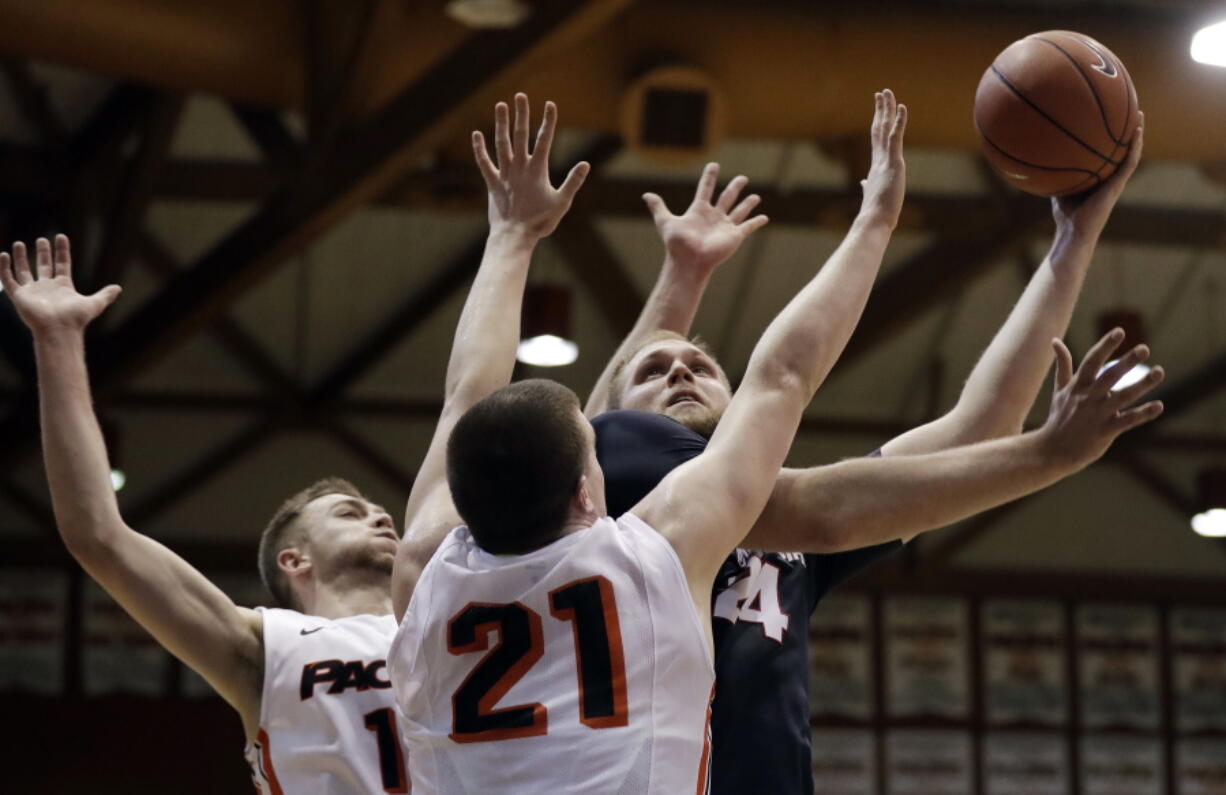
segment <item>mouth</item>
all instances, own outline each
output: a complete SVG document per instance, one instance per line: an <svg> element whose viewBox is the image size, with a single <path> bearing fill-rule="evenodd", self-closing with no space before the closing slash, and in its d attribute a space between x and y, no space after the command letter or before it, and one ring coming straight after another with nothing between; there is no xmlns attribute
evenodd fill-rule
<svg viewBox="0 0 1226 795"><path fill-rule="evenodd" d="M679 405L691 404L696 405L703 405L703 404L697 393L689 391L680 391L671 396L667 402L666 407L671 407Z"/></svg>
<svg viewBox="0 0 1226 795"><path fill-rule="evenodd" d="M399 538L394 532L390 531L384 531L377 534L376 538L387 538L395 543L399 543Z"/></svg>

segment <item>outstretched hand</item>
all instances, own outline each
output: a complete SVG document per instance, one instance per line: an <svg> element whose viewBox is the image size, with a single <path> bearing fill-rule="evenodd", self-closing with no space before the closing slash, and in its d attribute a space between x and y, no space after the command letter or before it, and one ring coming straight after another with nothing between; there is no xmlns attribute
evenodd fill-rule
<svg viewBox="0 0 1226 795"><path fill-rule="evenodd" d="M1093 190L1069 196L1052 198L1052 211L1057 227L1080 233L1097 236L1105 226L1114 207L1131 177L1137 169L1143 151L1144 114L1142 113L1125 159L1113 174Z"/></svg>
<svg viewBox="0 0 1226 795"><path fill-rule="evenodd" d="M557 119L557 108L551 101L546 103L542 122L533 150L529 152L530 109L527 96L520 92L515 97L515 114L512 128L507 104L500 102L495 107L495 141L497 165L490 159L482 132L474 131L472 137L475 159L487 186L489 197L489 218L491 231L520 231L535 239L546 237L553 232L567 211L590 170L590 164L582 161L573 167L560 188L553 188L549 176L549 157Z"/></svg>
<svg viewBox="0 0 1226 795"><path fill-rule="evenodd" d="M73 283L70 245L67 236L60 234L55 236L54 245L44 237L36 241L35 269L31 269L25 244L21 242L14 243L12 255L0 251L0 285L8 295L22 321L36 334L56 330L81 330L104 311L119 295L122 289L117 285L109 285L90 295L83 295L77 291Z"/></svg>
<svg viewBox="0 0 1226 795"><path fill-rule="evenodd" d="M749 180L744 176L736 176L723 190L716 202L712 201L719 173L719 164L709 162L701 175L694 199L683 215L671 214L662 198L653 192L643 195L666 249L667 257L674 263L705 276L733 255L740 246L753 232L767 224L769 220L765 215L748 217L760 202L760 196L753 194L738 202L741 193Z"/></svg>
<svg viewBox="0 0 1226 795"><path fill-rule="evenodd" d="M1132 406L1163 380L1164 370L1155 366L1140 382L1118 389L1113 389L1116 383L1135 366L1148 358L1150 349L1140 344L1103 369L1125 336L1119 328L1101 338L1086 355L1075 373L1071 355L1064 343L1057 339L1052 340L1057 355L1054 394L1047 421L1038 433L1045 434L1048 452L1078 469L1100 458L1120 434L1156 419L1162 413L1163 405L1160 401L1151 401L1139 406Z"/></svg>
<svg viewBox="0 0 1226 795"><path fill-rule="evenodd" d="M886 224L892 229L897 225L905 194L906 170L903 155L903 141L908 118L907 106L898 103L892 91L886 89L875 94L875 111L871 129L871 163L868 176L860 182L864 192L861 210L861 214Z"/></svg>

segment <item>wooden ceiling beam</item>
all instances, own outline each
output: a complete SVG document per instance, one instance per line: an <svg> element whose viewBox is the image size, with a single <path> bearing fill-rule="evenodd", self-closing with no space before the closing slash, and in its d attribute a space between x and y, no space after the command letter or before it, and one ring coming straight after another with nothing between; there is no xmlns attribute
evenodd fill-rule
<svg viewBox="0 0 1226 795"><path fill-rule="evenodd" d="M900 332L950 295L955 287L963 289L988 272L993 262L1035 232L1047 212L1030 202L1019 203L1012 216L993 227L951 237L939 238L879 278L855 332L836 365L833 374L847 371L851 364Z"/></svg>
<svg viewBox="0 0 1226 795"><path fill-rule="evenodd" d="M99 344L91 369L96 385L110 386L166 354L214 318L230 301L269 275L280 264L362 204L381 194L417 159L450 134L452 125L474 106L486 104L492 92L531 59L563 43L571 43L600 26L629 4L629 0L544 0L524 23L511 31L475 32L358 128L339 139L332 157L321 158L318 171L305 172L271 197L262 208L135 311ZM10 414L0 425L0 434L10 442L0 456L5 462L29 450L34 439L34 417Z"/></svg>
<svg viewBox="0 0 1226 795"><path fill-rule="evenodd" d="M132 158L125 164L116 193L109 199L102 242L88 282L95 289L122 279L123 269L135 251L148 207L152 199L154 177L169 153L184 103L182 96L163 94L153 99L148 107L140 141Z"/></svg>

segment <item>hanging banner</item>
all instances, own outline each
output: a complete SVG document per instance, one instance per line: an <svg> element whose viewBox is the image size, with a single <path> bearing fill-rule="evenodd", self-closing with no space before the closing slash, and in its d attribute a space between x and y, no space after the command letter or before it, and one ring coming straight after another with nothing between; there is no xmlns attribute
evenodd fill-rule
<svg viewBox="0 0 1226 795"><path fill-rule="evenodd" d="M1080 748L1082 795L1164 795L1165 774L1162 743L1158 739L1096 736L1082 736Z"/></svg>
<svg viewBox="0 0 1226 795"><path fill-rule="evenodd" d="M823 795L876 795L876 744L873 732L869 730L815 730L812 735L812 762L815 786L814 791Z"/></svg>
<svg viewBox="0 0 1226 795"><path fill-rule="evenodd" d="M973 789L971 739L967 732L950 730L892 730L886 736L887 792L891 795L972 795Z"/></svg>
<svg viewBox="0 0 1226 795"><path fill-rule="evenodd" d="M816 718L836 717L867 721L874 716L875 698L873 682L871 629L872 625L872 605L869 597L858 595L836 595L823 600L811 619L809 656L811 713Z"/></svg>
<svg viewBox="0 0 1226 795"><path fill-rule="evenodd" d="M1219 608L1174 608L1170 614L1169 627L1177 728L1180 732L1226 731L1226 610Z"/></svg>
<svg viewBox="0 0 1226 795"><path fill-rule="evenodd" d="M969 679L967 655L967 611L965 601L957 598L925 597L921 598L890 598L885 601L884 626L886 656L888 712L893 717L931 716L961 719L967 715L969 698Z"/></svg>
<svg viewBox="0 0 1226 795"><path fill-rule="evenodd" d="M257 574L227 574L213 576L205 575L239 606L252 607L272 604L272 599L266 590ZM216 693L202 677L186 665L180 665L180 691L183 696L190 698L205 698L216 697ZM254 559L251 567L255 569Z"/></svg>
<svg viewBox="0 0 1226 795"><path fill-rule="evenodd" d="M1063 734L1000 732L986 735L983 748L983 776L987 795L1068 795L1071 790L1066 741Z"/></svg>
<svg viewBox="0 0 1226 795"><path fill-rule="evenodd" d="M1066 636L1063 605L1056 601L990 600L983 603L981 611L981 634L984 654L985 702L988 721L992 725L1029 724L1053 726L1063 725L1067 718L1065 651Z"/></svg>
<svg viewBox="0 0 1226 795"><path fill-rule="evenodd" d="M1078 670L1082 726L1089 729L1106 729L1110 728L1156 730L1160 727L1160 697L1158 669L1158 614L1156 608L1147 606L1087 604L1077 610Z"/></svg>
<svg viewBox="0 0 1226 795"><path fill-rule="evenodd" d="M64 683L64 634L67 612L68 578L62 571L0 568L0 691L17 691L47 695L61 694Z"/></svg>
<svg viewBox="0 0 1226 795"><path fill-rule="evenodd" d="M170 658L167 652L98 585L93 580L86 582L83 597L83 688L85 693L92 696L114 693L129 693L151 696L164 695Z"/></svg>
<svg viewBox="0 0 1226 795"><path fill-rule="evenodd" d="M1211 739L1187 738L1179 740L1176 746L1176 778L1179 795L1226 795L1226 738L1219 737Z"/></svg>

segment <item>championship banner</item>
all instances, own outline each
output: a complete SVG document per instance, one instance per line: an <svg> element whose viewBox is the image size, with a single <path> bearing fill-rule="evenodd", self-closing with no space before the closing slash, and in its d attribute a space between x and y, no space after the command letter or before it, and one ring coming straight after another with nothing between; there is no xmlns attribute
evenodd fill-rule
<svg viewBox="0 0 1226 795"><path fill-rule="evenodd" d="M63 691L64 632L67 610L68 577L60 570L0 569L0 691L20 691L55 696Z"/></svg>
<svg viewBox="0 0 1226 795"><path fill-rule="evenodd" d="M272 598L265 589L257 574L221 574L216 576L206 575L210 581L216 585L240 606L253 607L272 604ZM180 665L180 691L183 696L189 698L206 698L215 697L216 693L208 683L194 671L185 665ZM254 572L256 565L254 558L251 562Z"/></svg>
<svg viewBox="0 0 1226 795"><path fill-rule="evenodd" d="M1200 739L1185 738L1179 741L1176 746L1176 781L1179 795L1226 795L1226 738Z"/></svg>
<svg viewBox="0 0 1226 795"><path fill-rule="evenodd" d="M874 733L869 730L815 730L812 734L812 764L815 784L814 791L823 795L876 795L876 775L877 771Z"/></svg>
<svg viewBox="0 0 1226 795"><path fill-rule="evenodd" d="M170 658L168 653L95 582L87 581L83 593L83 689L86 694L93 696L115 693L128 693L151 696L164 695Z"/></svg>
<svg viewBox="0 0 1226 795"><path fill-rule="evenodd" d="M1067 721L1065 658L1066 633L1063 606L1057 601L991 600L983 603L981 611L981 636L984 649L985 705L988 722L993 725L1028 724L1059 726Z"/></svg>
<svg viewBox="0 0 1226 795"><path fill-rule="evenodd" d="M1165 771L1163 761L1163 748L1160 740L1145 738L1083 736L1080 745L1082 795L1164 795Z"/></svg>
<svg viewBox="0 0 1226 795"><path fill-rule="evenodd" d="M1086 604L1077 610L1078 670L1082 725L1089 729L1113 728L1155 730L1160 726L1160 698L1158 666L1158 614L1156 608L1145 606Z"/></svg>
<svg viewBox="0 0 1226 795"><path fill-rule="evenodd" d="M1175 719L1177 730L1183 732L1226 731L1226 610L1219 608L1174 608L1170 614L1169 629L1175 699ZM1222 757L1226 759L1226 741L1223 740Z"/></svg>
<svg viewBox="0 0 1226 795"><path fill-rule="evenodd" d="M886 736L887 795L970 795L974 792L971 739L967 732L952 730L892 730Z"/></svg>
<svg viewBox="0 0 1226 795"><path fill-rule="evenodd" d="M861 595L836 595L823 600L811 620L809 657L811 714L815 717L835 717L868 721L873 717L875 706L872 661L872 605L869 598Z"/></svg>
<svg viewBox="0 0 1226 795"><path fill-rule="evenodd" d="M969 672L967 656L968 620L965 600L956 598L931 597L927 598L891 598L886 600L884 612L888 711L894 717L932 716L963 719L968 713L969 691Z"/></svg>
<svg viewBox="0 0 1226 795"><path fill-rule="evenodd" d="M983 747L983 777L987 795L1068 795L1071 791L1066 739L1062 734L1003 732L986 735Z"/></svg>

